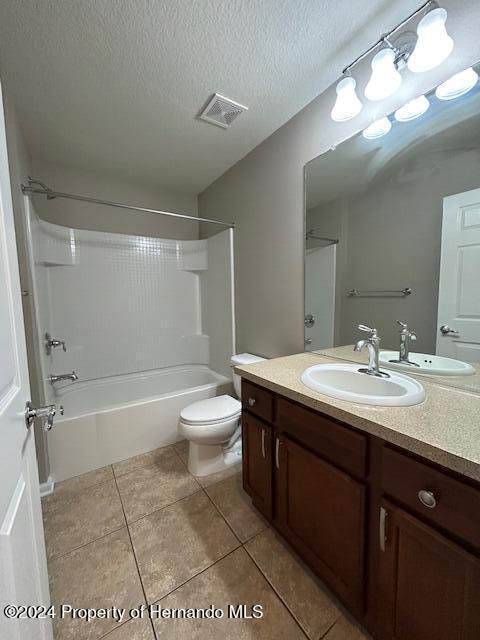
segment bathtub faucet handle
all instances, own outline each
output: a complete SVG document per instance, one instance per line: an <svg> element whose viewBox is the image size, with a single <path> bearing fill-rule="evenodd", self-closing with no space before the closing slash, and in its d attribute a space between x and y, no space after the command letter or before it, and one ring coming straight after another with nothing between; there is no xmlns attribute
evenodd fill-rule
<svg viewBox="0 0 480 640"><path fill-rule="evenodd" d="M58 340L54 338L47 332L45 335L45 345L46 355L50 355L52 351L52 348L62 347L63 351L66 352L66 344L64 340Z"/></svg>

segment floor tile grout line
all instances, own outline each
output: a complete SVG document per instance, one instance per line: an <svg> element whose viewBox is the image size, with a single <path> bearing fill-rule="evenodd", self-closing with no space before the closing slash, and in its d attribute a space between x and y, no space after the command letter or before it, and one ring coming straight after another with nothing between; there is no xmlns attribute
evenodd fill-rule
<svg viewBox="0 0 480 640"><path fill-rule="evenodd" d="M196 476L191 473L188 468L188 462L183 459L181 455L176 448L175 445L186 440L183 440L178 442L171 445L165 445L165 447L160 447L152 451L168 448L170 447L174 451L188 473L190 477L194 479L201 489L205 489L231 477L229 476L220 479L207 485L203 485ZM135 469L130 472L125 473L118 476L116 476L114 469L113 472L115 479L122 477L131 473L137 469ZM149 467L149 466L153 466L154 462L152 465L146 465L142 467L138 467L138 469ZM232 476L236 473L240 473L241 469L232 474ZM241 462L240 462L230 466L234 466L237 464L241 465ZM224 469L226 470L229 468L228 466Z"/></svg>
<svg viewBox="0 0 480 640"><path fill-rule="evenodd" d="M105 633L97 638L93 638L92 640L108 640L108 636L114 633L119 629L125 625L135 619L129 618L125 620L122 623L117 626L114 627Z"/></svg>
<svg viewBox="0 0 480 640"><path fill-rule="evenodd" d="M180 584L163 596L154 602L157 602L166 597L191 580L197 576L201 574L238 549L242 548L242 543L236 535L230 526L216 506L208 495L203 487L200 487L199 491L197 491L193 494L184 497L172 504L177 504L177 503L187 499L201 492L205 494L209 501L212 503L215 510L226 523L229 529L232 533L234 537L236 542L238 543L235 548L228 552L224 555L216 560L206 568L195 574ZM156 511L160 511L167 507L160 508ZM166 506L172 506L171 504ZM133 541L132 546L133 548ZM134 552L135 555L135 549ZM143 587L143 581L142 584Z"/></svg>
<svg viewBox="0 0 480 640"><path fill-rule="evenodd" d="M206 495L207 497L226 524L236 539L237 539L241 546L243 546L243 543L239 536L236 533L220 509L215 503L211 497L208 493L206 489L202 487L203 491Z"/></svg>
<svg viewBox="0 0 480 640"><path fill-rule="evenodd" d="M116 474L112 463L112 469L113 475L116 480L118 479L139 471L157 465L159 461L143 465L141 465L124 473ZM175 449L173 445L167 445L164 447L160 447L151 451L145 452L145 454L139 454L140 456L149 454L160 450L169 449L175 453L182 463L183 467L186 465L178 453ZM131 459L129 458L120 462L125 462Z"/></svg>
<svg viewBox="0 0 480 640"><path fill-rule="evenodd" d="M261 530L248 537L245 541L242 542L242 545L245 545L251 541L256 537L259 535L260 535L266 531L271 529L271 526L268 524L266 524L264 529Z"/></svg>
<svg viewBox="0 0 480 640"><path fill-rule="evenodd" d="M112 476L107 479L96 482L83 488L73 490L73 493L82 492L86 491L93 488L110 482L115 479L112 468ZM45 496L41 497L41 502L43 505L43 501L50 497L57 497L60 501L66 497L71 497L71 495L64 496L56 494L54 488L53 492ZM78 476L74 476L65 480L61 481L59 484L63 482L67 482L81 476L86 474L81 474ZM106 465L111 467L113 465ZM90 473L89 471L85 473ZM56 488L58 489L58 484Z"/></svg>
<svg viewBox="0 0 480 640"><path fill-rule="evenodd" d="M52 561L65 556L71 553L87 546L92 543L104 538L109 535L127 527L127 523L118 487L114 482L115 491L116 490L122 512L123 520L123 524L119 527L115 528L100 536L94 538L83 544L73 548L65 552L58 555L48 557L46 561ZM112 481L110 480L91 486L99 486L106 483Z"/></svg>
<svg viewBox="0 0 480 640"><path fill-rule="evenodd" d="M199 493L203 489L200 487L193 492L177 499L173 502L167 504L154 510L143 515L131 521L132 522L127 521L127 526L130 526L139 522L139 521L167 508L172 506L182 501Z"/></svg>
<svg viewBox="0 0 480 640"><path fill-rule="evenodd" d="M338 612L338 616L325 633L316 640L323 640L336 623L343 617L345 617L345 611L344 606L320 579L320 584L315 583L318 587L328 598L331 601ZM257 562L252 554L248 549L246 545L256 537L271 529L275 536L279 534L274 528L268 527L267 528L253 536L242 545L248 554L277 594L282 601L284 601L282 596L278 593L276 588L264 572L261 567ZM303 561L294 548L291 548L287 541L288 550L300 563L302 566ZM314 573L312 577L314 580L319 578ZM290 610L285 600L285 606ZM293 617L296 616L291 612ZM310 569L308 565L306 569Z"/></svg>
<svg viewBox="0 0 480 640"><path fill-rule="evenodd" d="M337 623L342 616L342 614L340 614L340 615L332 624L327 630L319 639L320 640L328 640L328 638L327 637L330 632Z"/></svg>
<svg viewBox="0 0 480 640"><path fill-rule="evenodd" d="M161 601L174 593L179 589L210 569L220 562L240 549L243 549L247 555L252 561L259 572L265 579L278 599L284 607L289 615L293 620L307 640L310 640L308 636L287 606L285 604L271 584L263 572L247 551L241 542L239 546L229 552L204 569L177 586L169 592L151 604L159 604Z"/></svg>
<svg viewBox="0 0 480 640"><path fill-rule="evenodd" d="M247 548L246 543L242 545L249 557L270 586L278 598L282 603L290 615L295 621L297 625L308 639L310 640L310 638L298 619L291 609L289 607L287 603L275 587L275 586L264 572L253 556ZM333 624L336 624L336 619L335 621Z"/></svg>
<svg viewBox="0 0 480 640"><path fill-rule="evenodd" d="M229 476L224 479L212 484L205 487L196 481L198 486L194 492L180 498L179 498L173 502L167 504L143 515L139 517L134 520L130 521L127 520L127 526L132 525L145 518L151 515L183 500L191 496L192 496L201 491L204 491L213 503L216 509L220 514L234 534L237 539L238 539L242 545L242 542L235 533L217 506L210 497L207 491L206 491L209 487L228 479L234 476ZM196 480L195 476L194 476L188 472L189 476ZM120 488L117 482L117 488L120 494L121 494ZM117 480L115 477L115 481ZM150 466L152 465L147 465ZM128 474L123 474L126 475ZM118 476L121 477L123 476ZM188 471L188 467L187 470Z"/></svg>
<svg viewBox="0 0 480 640"><path fill-rule="evenodd" d="M187 470L188 472L188 463L184 461L182 457L174 445L179 443L175 443L172 447L175 452L182 463ZM180 442L182 442L181 440ZM190 475L192 475L191 473ZM192 477L194 477L193 475Z"/></svg>
<svg viewBox="0 0 480 640"><path fill-rule="evenodd" d="M128 524L124 507L121 495L117 484L117 490L119 497L124 517L127 524L126 528L128 537L130 542L132 553L137 571L138 577L146 605L148 606L148 601L140 570L130 530ZM149 617L150 622L154 638L156 638L156 634L152 619Z"/></svg>
<svg viewBox="0 0 480 640"><path fill-rule="evenodd" d="M127 524L125 522L122 526L112 530L81 545L77 547L71 549L61 554L53 556L47 558L47 563L64 557L74 552L84 548L93 543L103 539L112 534L127 528Z"/></svg>
<svg viewBox="0 0 480 640"><path fill-rule="evenodd" d="M237 472L231 474L231 476L227 476L218 480L207 485L203 485L188 469L188 462L185 462L178 451L175 449L175 445L172 445L175 451L187 470L191 477L194 478L201 488L205 490L210 487L231 477L235 475L235 473L240 473L242 470L235 471ZM237 464L241 465L241 462L232 464L234 465L229 465L234 466ZM229 466L226 466L225 470L229 469ZM210 475L215 475L214 473ZM207 475L203 477L208 477ZM221 472L216 472L219 473Z"/></svg>
<svg viewBox="0 0 480 640"><path fill-rule="evenodd" d="M157 602L159 602L227 557L242 547L257 569L272 589L279 600L300 629L303 635L308 636L292 612L246 547L248 542L268 529L268 524L263 531L258 532L244 541L240 539L207 490L211 486L230 478L221 478L216 482L206 486L200 484L196 478L188 471L188 467L173 444L162 448L170 446L189 474L196 481L198 488L194 492L175 501L140 517L132 522L128 522L117 479L134 472L138 469L117 476L113 469L113 465L109 465L112 471L112 476L107 480L102 481L80 490L86 490L114 480L125 523L121 527L92 540L63 554L49 558L53 560L63 557L111 534L126 528L130 543L140 583L147 607L148 602L130 531L129 526L155 513L195 495L202 491L232 533L239 545L230 551L204 569L189 578L161 597ZM98 640L105 638L132 619L128 619L101 636ZM321 637L324 638L338 621L338 618ZM150 620L154 638L158 637L152 620ZM139 468L152 467L153 463Z"/></svg>
<svg viewBox="0 0 480 640"><path fill-rule="evenodd" d="M232 554L242 548L241 543L238 546L231 550L221 557L216 560L211 564L200 571L183 582L176 586L167 593L163 595L158 599L151 603L153 605L160 603L162 600L171 595L194 579L201 575Z"/></svg>

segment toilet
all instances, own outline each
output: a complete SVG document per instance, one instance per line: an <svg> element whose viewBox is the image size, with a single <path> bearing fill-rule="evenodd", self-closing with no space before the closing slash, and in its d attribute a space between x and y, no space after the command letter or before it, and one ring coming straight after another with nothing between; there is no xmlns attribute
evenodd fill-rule
<svg viewBox="0 0 480 640"><path fill-rule="evenodd" d="M212 474L222 470L241 459L239 439L241 435L240 419L241 415L241 401L229 395L222 395L193 403L189 405L181 411L179 422L179 433L189 441L188 470L194 475L200 477ZM231 357L231 366L250 364L266 360L250 353L242 353ZM233 372L233 382L236 395L241 398L241 378ZM237 451L236 455L232 454L233 450Z"/></svg>

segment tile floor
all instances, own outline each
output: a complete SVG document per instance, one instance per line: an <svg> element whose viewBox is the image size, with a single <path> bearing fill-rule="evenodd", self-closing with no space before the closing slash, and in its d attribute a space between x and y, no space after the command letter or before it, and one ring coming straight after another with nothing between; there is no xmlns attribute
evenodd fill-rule
<svg viewBox="0 0 480 640"><path fill-rule="evenodd" d="M66 603L79 608L118 607L130 610L145 604L159 604L162 608L208 607L212 604L226 611L228 604L263 604L264 617L260 619L139 619L100 619L88 622L67 618L54 621L55 640L194 640L238 639L289 640L366 640L367 636L351 622L321 584L252 506L241 485L240 464L204 479L196 479L186 470L187 442L181 442L60 483L53 494L42 500L52 602L57 605Z"/></svg>

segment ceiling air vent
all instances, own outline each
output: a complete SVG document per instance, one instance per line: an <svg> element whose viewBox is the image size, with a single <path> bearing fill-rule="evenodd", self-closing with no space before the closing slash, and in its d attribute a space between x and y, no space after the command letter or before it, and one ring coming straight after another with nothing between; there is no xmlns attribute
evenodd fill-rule
<svg viewBox="0 0 480 640"><path fill-rule="evenodd" d="M243 112L248 110L248 107L242 105L219 94L215 93L205 108L199 116L199 118L217 126L224 128L228 128L233 121L235 119Z"/></svg>

